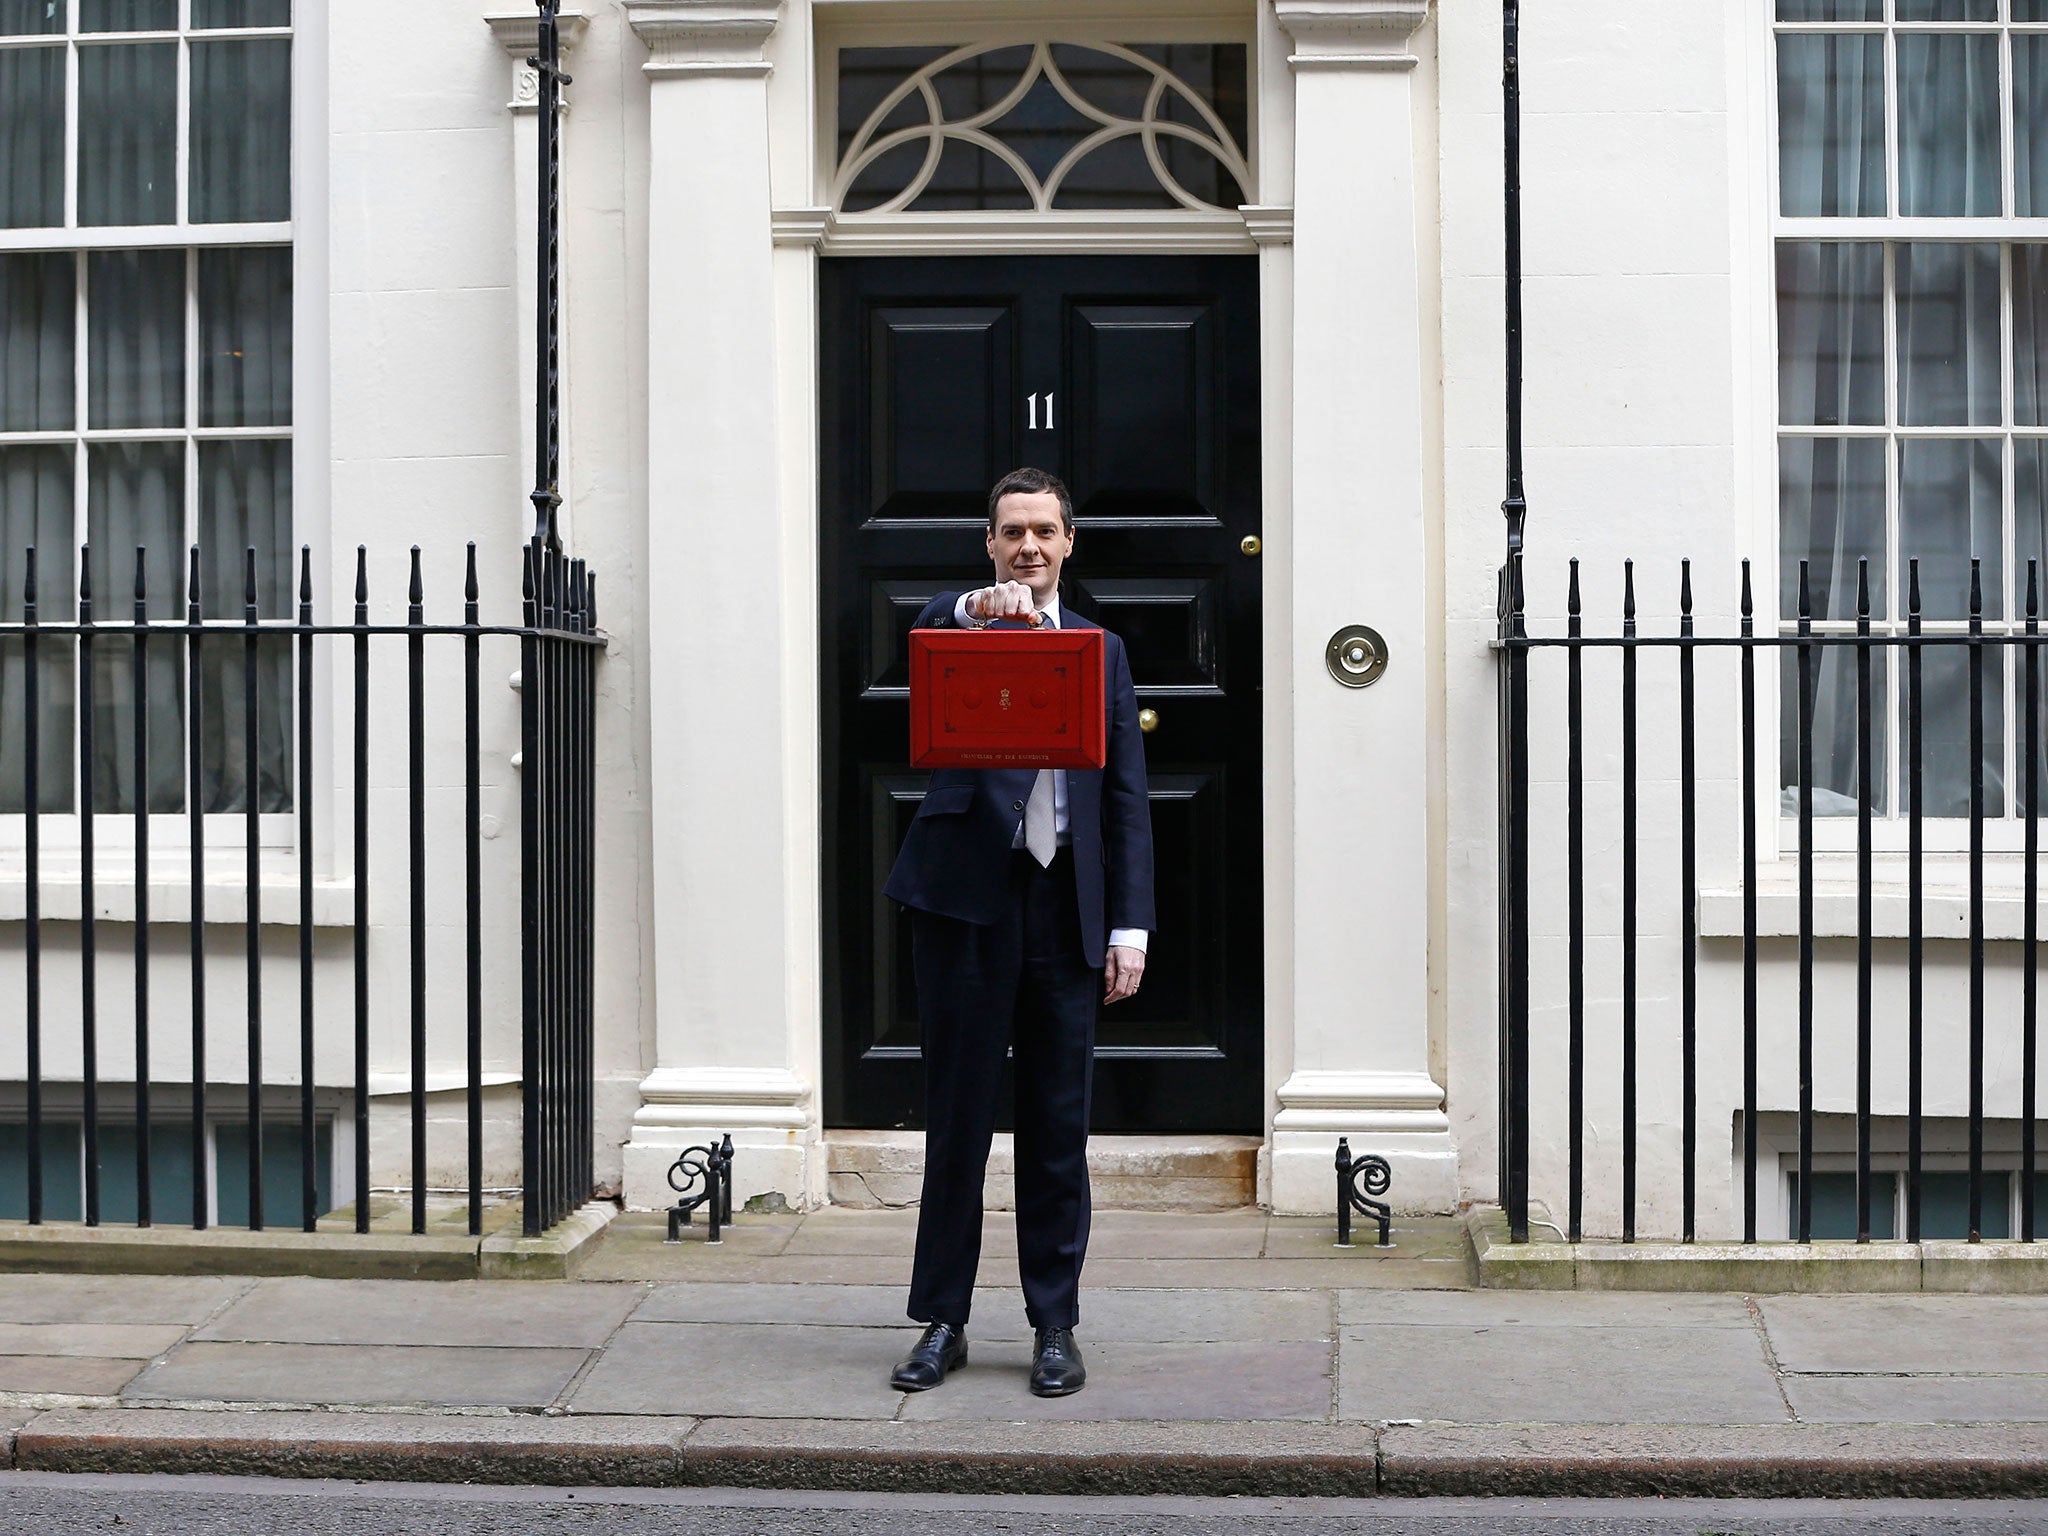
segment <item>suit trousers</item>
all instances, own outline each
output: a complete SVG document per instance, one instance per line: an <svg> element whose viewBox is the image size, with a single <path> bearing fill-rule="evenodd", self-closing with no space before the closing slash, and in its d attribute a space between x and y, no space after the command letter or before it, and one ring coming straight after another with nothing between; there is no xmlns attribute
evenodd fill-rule
<svg viewBox="0 0 2048 1536"><path fill-rule="evenodd" d="M1082 958L1071 850L1061 847L1048 868L1023 851L1012 852L1005 920L982 926L917 910L911 912L914 965L926 1082L926 1146L923 1187L908 1311L914 1321L967 1324L981 1248L984 1180L1007 1052L1014 1057L1015 1203L1020 1279L1029 1322L1035 1327L1071 1327L1078 1322L1078 1289L1090 1226L1090 1198L1086 1154L1100 973Z"/></svg>

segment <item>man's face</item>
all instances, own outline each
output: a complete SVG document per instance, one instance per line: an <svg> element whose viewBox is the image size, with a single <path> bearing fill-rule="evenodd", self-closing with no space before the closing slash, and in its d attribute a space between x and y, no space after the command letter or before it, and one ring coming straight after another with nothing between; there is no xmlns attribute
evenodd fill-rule
<svg viewBox="0 0 2048 1536"><path fill-rule="evenodd" d="M1048 492L1011 492L1000 499L986 542L998 581L1020 581L1029 587L1041 608L1057 593L1061 566L1073 549L1073 535L1064 527L1058 495Z"/></svg>

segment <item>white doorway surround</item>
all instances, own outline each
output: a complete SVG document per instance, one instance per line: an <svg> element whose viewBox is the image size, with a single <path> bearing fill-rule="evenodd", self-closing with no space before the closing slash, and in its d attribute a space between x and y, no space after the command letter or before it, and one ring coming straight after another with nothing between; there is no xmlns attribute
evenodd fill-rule
<svg viewBox="0 0 2048 1536"><path fill-rule="evenodd" d="M1242 212L1173 234L1140 223L989 214L956 219L952 247L834 217L817 114L819 29L918 22L919 0L627 0L626 17L646 47L648 304L647 591L687 594L687 604L651 603L648 625L653 848L654 1058L624 1158L626 1203L643 1209L667 1203L666 1169L680 1147L729 1131L738 1149L735 1193L815 1206L829 1197L821 1103L815 302L819 251L1255 249L1260 253L1265 374L1267 1074L1269 1095L1258 1195L1281 1212L1331 1211L1337 1137L1390 1158L1402 1209L1449 1210L1459 1191L1442 1084L1432 1075L1429 957L1438 892L1428 827L1442 644L1429 612L1428 471L1411 36L1429 20L1428 0L1266 0L1228 12L1255 43L1256 183ZM1343 689L1324 670L1331 632L1368 623L1388 638L1393 665L1371 689ZM1034 8L992 3L986 25L1016 31ZM949 43L975 7L931 5Z"/></svg>

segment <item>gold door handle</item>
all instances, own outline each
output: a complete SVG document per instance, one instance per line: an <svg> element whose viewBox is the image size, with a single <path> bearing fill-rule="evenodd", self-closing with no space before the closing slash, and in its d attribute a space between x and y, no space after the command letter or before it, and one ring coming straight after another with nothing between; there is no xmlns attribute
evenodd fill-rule
<svg viewBox="0 0 2048 1536"><path fill-rule="evenodd" d="M1150 734L1158 727L1159 717L1156 711L1148 707L1140 710L1138 718L1139 727L1142 733Z"/></svg>
<svg viewBox="0 0 2048 1536"><path fill-rule="evenodd" d="M1240 541L1240 550L1247 556L1256 556L1260 554L1262 546L1259 536L1255 535L1247 535Z"/></svg>

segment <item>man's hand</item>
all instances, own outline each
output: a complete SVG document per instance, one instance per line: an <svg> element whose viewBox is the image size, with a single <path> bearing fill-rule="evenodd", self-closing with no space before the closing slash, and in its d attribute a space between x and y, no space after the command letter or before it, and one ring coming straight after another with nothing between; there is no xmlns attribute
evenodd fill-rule
<svg viewBox="0 0 2048 1536"><path fill-rule="evenodd" d="M1126 946L1112 946L1108 948L1104 969L1104 1004L1111 1004L1134 995L1138 989L1145 968L1146 956L1144 951Z"/></svg>
<svg viewBox="0 0 2048 1536"><path fill-rule="evenodd" d="M1036 612L1036 603L1030 587L1020 581L1008 581L978 590L969 596L969 610L974 616L987 621L1007 619L1029 621Z"/></svg>

